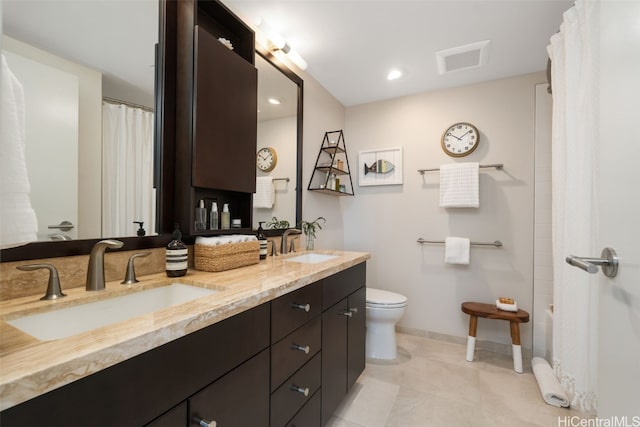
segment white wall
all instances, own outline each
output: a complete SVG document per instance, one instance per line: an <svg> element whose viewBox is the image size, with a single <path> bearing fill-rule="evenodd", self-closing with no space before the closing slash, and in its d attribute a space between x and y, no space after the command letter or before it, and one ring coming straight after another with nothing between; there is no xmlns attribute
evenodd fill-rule
<svg viewBox="0 0 640 427"><path fill-rule="evenodd" d="M551 208L551 131L552 97L547 91L547 84L536 85L535 136L535 182L534 257L534 284L533 331L533 356L546 357L550 356L551 350L551 337L545 335L552 332L552 327L545 331L546 311L553 300L553 272Z"/></svg>
<svg viewBox="0 0 640 427"><path fill-rule="evenodd" d="M356 184L356 197L342 199L344 215L344 249L371 251L373 257L368 264L368 286L399 292L409 297L409 306L398 326L460 337L467 336L468 318L459 309L463 301L493 302L499 295L515 298L521 307L531 313L533 304L534 159L535 84L546 80L542 72L502 80L426 93L347 108L345 134L350 160L358 168L357 151L400 146L404 147L404 185L360 187ZM459 161L476 161L482 163L504 163L504 170L482 170L480 178L480 209L443 209L438 206L439 188L439 172L430 172L421 177L416 170ZM450 125L460 120L476 124L481 134L480 146L470 156L456 160L445 155L440 146L441 133ZM504 248L472 247L470 266L444 265L444 245L417 245L416 238L442 240L447 236L468 237L476 241L502 240ZM510 340L508 324L480 319L478 339L508 344ZM532 324L522 325L523 346L532 348ZM305 210L307 217L312 207L308 206Z"/></svg>
<svg viewBox="0 0 640 427"><path fill-rule="evenodd" d="M318 238L315 243L315 249L343 249L344 237L345 222L342 205L346 199L353 199L353 197L341 197L308 191L307 189L325 132L344 129L345 123L345 107L330 94L310 75L298 72L304 80L303 155L303 189L302 193L303 201L303 220L313 220L319 216L325 217L326 222L317 234ZM355 160L350 147L350 142L347 135L346 144L350 158Z"/></svg>

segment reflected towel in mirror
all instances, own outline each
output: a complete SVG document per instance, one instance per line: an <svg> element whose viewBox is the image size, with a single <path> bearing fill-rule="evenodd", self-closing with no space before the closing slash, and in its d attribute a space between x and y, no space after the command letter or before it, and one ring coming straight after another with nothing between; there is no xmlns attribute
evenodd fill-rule
<svg viewBox="0 0 640 427"><path fill-rule="evenodd" d="M256 177L256 193L254 193L254 197L253 202L254 208L260 208L269 209L273 208L275 201L275 190L272 177L268 176L262 177Z"/></svg>
<svg viewBox="0 0 640 427"><path fill-rule="evenodd" d="M0 197L2 201L0 205L0 248L7 248L21 245L37 240L37 219L30 200L30 187L25 158L25 111L23 89L21 85L9 68L6 58L2 54L1 92L2 96L1 105L0 171Z"/></svg>

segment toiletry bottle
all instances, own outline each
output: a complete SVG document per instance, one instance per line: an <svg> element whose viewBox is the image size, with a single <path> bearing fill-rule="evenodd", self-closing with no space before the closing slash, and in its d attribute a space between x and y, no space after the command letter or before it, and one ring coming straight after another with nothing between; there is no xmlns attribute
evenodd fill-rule
<svg viewBox="0 0 640 427"><path fill-rule="evenodd" d="M267 255L268 243L268 241L263 229L262 224L264 224L264 222L259 222L259 227L257 231L257 238L259 242L259 257L261 260L266 259Z"/></svg>
<svg viewBox="0 0 640 427"><path fill-rule="evenodd" d="M134 221L132 222L139 225L139 228L136 233L138 237L145 236L146 234L146 232L144 228L143 229L144 222L140 221Z"/></svg>
<svg viewBox="0 0 640 427"><path fill-rule="evenodd" d="M217 206L217 202L215 199L212 203L211 207L210 218L210 230L217 230L219 227L219 222Z"/></svg>
<svg viewBox="0 0 640 427"><path fill-rule="evenodd" d="M206 230L206 211L205 207L204 200L199 200L199 207L196 208L195 213L194 230L199 231Z"/></svg>
<svg viewBox="0 0 640 427"><path fill-rule="evenodd" d="M230 216L229 205L225 203L223 206L223 210L221 216L221 229L230 229Z"/></svg>
<svg viewBox="0 0 640 427"><path fill-rule="evenodd" d="M182 235L177 224L173 233L173 238L167 246L166 251L166 273L168 277L178 277L186 275L188 266L188 250L186 245L181 241Z"/></svg>

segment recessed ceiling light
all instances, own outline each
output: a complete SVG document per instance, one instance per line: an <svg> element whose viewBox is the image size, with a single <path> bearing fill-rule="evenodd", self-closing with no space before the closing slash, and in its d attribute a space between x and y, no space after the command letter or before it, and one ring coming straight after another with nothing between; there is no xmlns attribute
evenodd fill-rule
<svg viewBox="0 0 640 427"><path fill-rule="evenodd" d="M282 98L274 97L269 97L267 100L269 104L276 105L280 105L283 103L283 99Z"/></svg>
<svg viewBox="0 0 640 427"><path fill-rule="evenodd" d="M387 79L391 81L394 80L398 79L403 76L403 72L399 69L391 69L387 76Z"/></svg>

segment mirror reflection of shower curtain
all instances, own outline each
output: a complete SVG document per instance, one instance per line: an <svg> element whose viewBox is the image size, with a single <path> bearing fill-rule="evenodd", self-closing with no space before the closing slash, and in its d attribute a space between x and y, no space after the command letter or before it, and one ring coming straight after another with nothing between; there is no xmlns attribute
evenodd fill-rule
<svg viewBox="0 0 640 427"><path fill-rule="evenodd" d="M126 105L103 102L103 200L102 237L116 237L135 236L138 225L133 221L143 221L148 234L155 234L155 195L153 185L153 144L154 114L139 108L133 108Z"/></svg>

